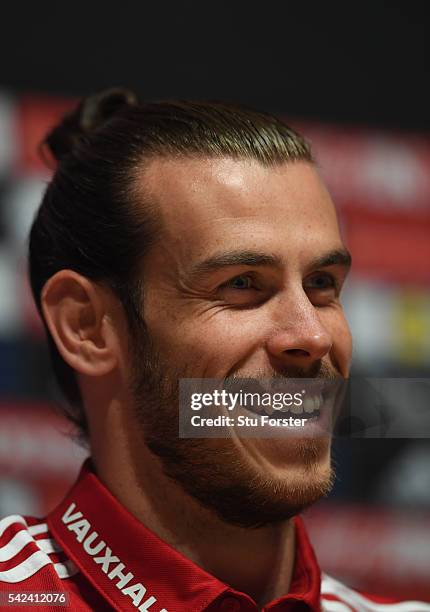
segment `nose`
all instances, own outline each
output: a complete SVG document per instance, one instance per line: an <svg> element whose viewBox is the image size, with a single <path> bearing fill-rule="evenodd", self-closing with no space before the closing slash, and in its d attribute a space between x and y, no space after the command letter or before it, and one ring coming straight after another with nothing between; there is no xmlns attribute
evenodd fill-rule
<svg viewBox="0 0 430 612"><path fill-rule="evenodd" d="M281 365L303 368L307 368L327 355L331 350L333 343L332 335L323 323L319 311L309 300L305 293L302 292L295 296L290 296L276 305L274 316L275 329L268 339L266 345L269 356Z"/></svg>

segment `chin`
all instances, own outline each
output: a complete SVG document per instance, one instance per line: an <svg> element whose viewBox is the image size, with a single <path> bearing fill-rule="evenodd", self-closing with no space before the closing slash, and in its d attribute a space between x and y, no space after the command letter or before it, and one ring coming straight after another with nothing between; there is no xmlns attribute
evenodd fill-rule
<svg viewBox="0 0 430 612"><path fill-rule="evenodd" d="M270 453L264 453L265 448L259 445L259 452L254 454L250 467L254 474L251 480L253 484L253 490L248 492L252 505L242 506L248 509L237 523L247 527L257 527L287 520L300 513L330 492L334 482L334 471L331 464L330 443L327 439L320 439L298 439L288 442L288 450L285 449L285 440L266 440L270 447ZM276 446L281 446L282 452L276 453Z"/></svg>
<svg viewBox="0 0 430 612"><path fill-rule="evenodd" d="M217 495L216 503L210 504L221 519L228 523L245 528L257 528L272 524L284 522L299 514L329 493L333 485L334 479L334 474L329 461L323 461L308 465L296 463L282 469L276 468L270 474L257 470L250 479L236 484L235 490L224 491L224 495Z"/></svg>
<svg viewBox="0 0 430 612"><path fill-rule="evenodd" d="M266 438L244 439L239 443L244 453L258 466L263 466L267 470L276 470L289 472L290 468L296 468L313 469L319 466L328 466L330 462L331 436L314 437Z"/></svg>
<svg viewBox="0 0 430 612"><path fill-rule="evenodd" d="M176 439L175 444L166 446L166 441L146 439L150 449L161 458L165 473L187 494L225 523L243 528L256 528L285 521L300 513L329 492L333 483L333 473L330 462L330 444L327 439L251 440L232 441L227 439Z"/></svg>

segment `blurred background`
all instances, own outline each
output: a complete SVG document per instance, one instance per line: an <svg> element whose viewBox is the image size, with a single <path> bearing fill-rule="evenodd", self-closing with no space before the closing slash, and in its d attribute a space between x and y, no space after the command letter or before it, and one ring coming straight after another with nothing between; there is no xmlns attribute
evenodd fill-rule
<svg viewBox="0 0 430 612"><path fill-rule="evenodd" d="M52 377L42 327L32 302L26 276L26 238L31 221L50 175L38 158L37 147L47 130L82 96L112 85L131 86L143 99L182 98L215 99L242 103L283 116L310 140L339 211L345 241L353 255L354 267L343 298L355 342L353 374L371 377L430 378L430 176L428 23L424 3L364 2L304 4L268 1L256 5L219 1L215 3L181 2L173 3L123 2L116 6L96 3L4 3L1 10L0 63L0 516L13 513L42 515L56 504L75 477L86 452L68 438L71 430L58 411L60 399ZM323 569L357 588L407 597L430 598L430 432L423 431L421 439L336 439L334 453L338 476L334 492L305 515Z"/></svg>

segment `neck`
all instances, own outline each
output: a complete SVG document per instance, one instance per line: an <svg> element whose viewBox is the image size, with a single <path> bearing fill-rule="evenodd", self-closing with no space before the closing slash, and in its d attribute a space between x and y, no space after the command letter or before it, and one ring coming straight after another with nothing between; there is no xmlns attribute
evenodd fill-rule
<svg viewBox="0 0 430 612"><path fill-rule="evenodd" d="M96 435L91 436L92 455L97 475L118 500L145 526L174 548L207 572L236 589L249 595L260 605L288 593L294 564L294 526L292 520L253 529L227 524L188 495L163 473L160 461L144 446L136 429L127 432L117 423L113 423L110 419L97 424Z"/></svg>

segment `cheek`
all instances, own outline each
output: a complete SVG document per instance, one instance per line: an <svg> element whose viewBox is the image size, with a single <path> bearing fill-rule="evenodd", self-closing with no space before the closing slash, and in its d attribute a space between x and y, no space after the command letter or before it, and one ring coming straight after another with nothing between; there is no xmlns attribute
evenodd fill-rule
<svg viewBox="0 0 430 612"><path fill-rule="evenodd" d="M326 324L332 335L333 343L330 355L333 362L342 375L342 376L347 377L349 373L350 363L352 355L352 338L348 323L345 317L343 310L339 310L332 314Z"/></svg>
<svg viewBox="0 0 430 612"><path fill-rule="evenodd" d="M195 376L214 377L222 377L237 364L247 358L261 342L262 333L257 332L261 327L250 313L226 311L208 312L201 316L186 320L164 314L147 321L148 329L159 351L171 363L192 370Z"/></svg>

